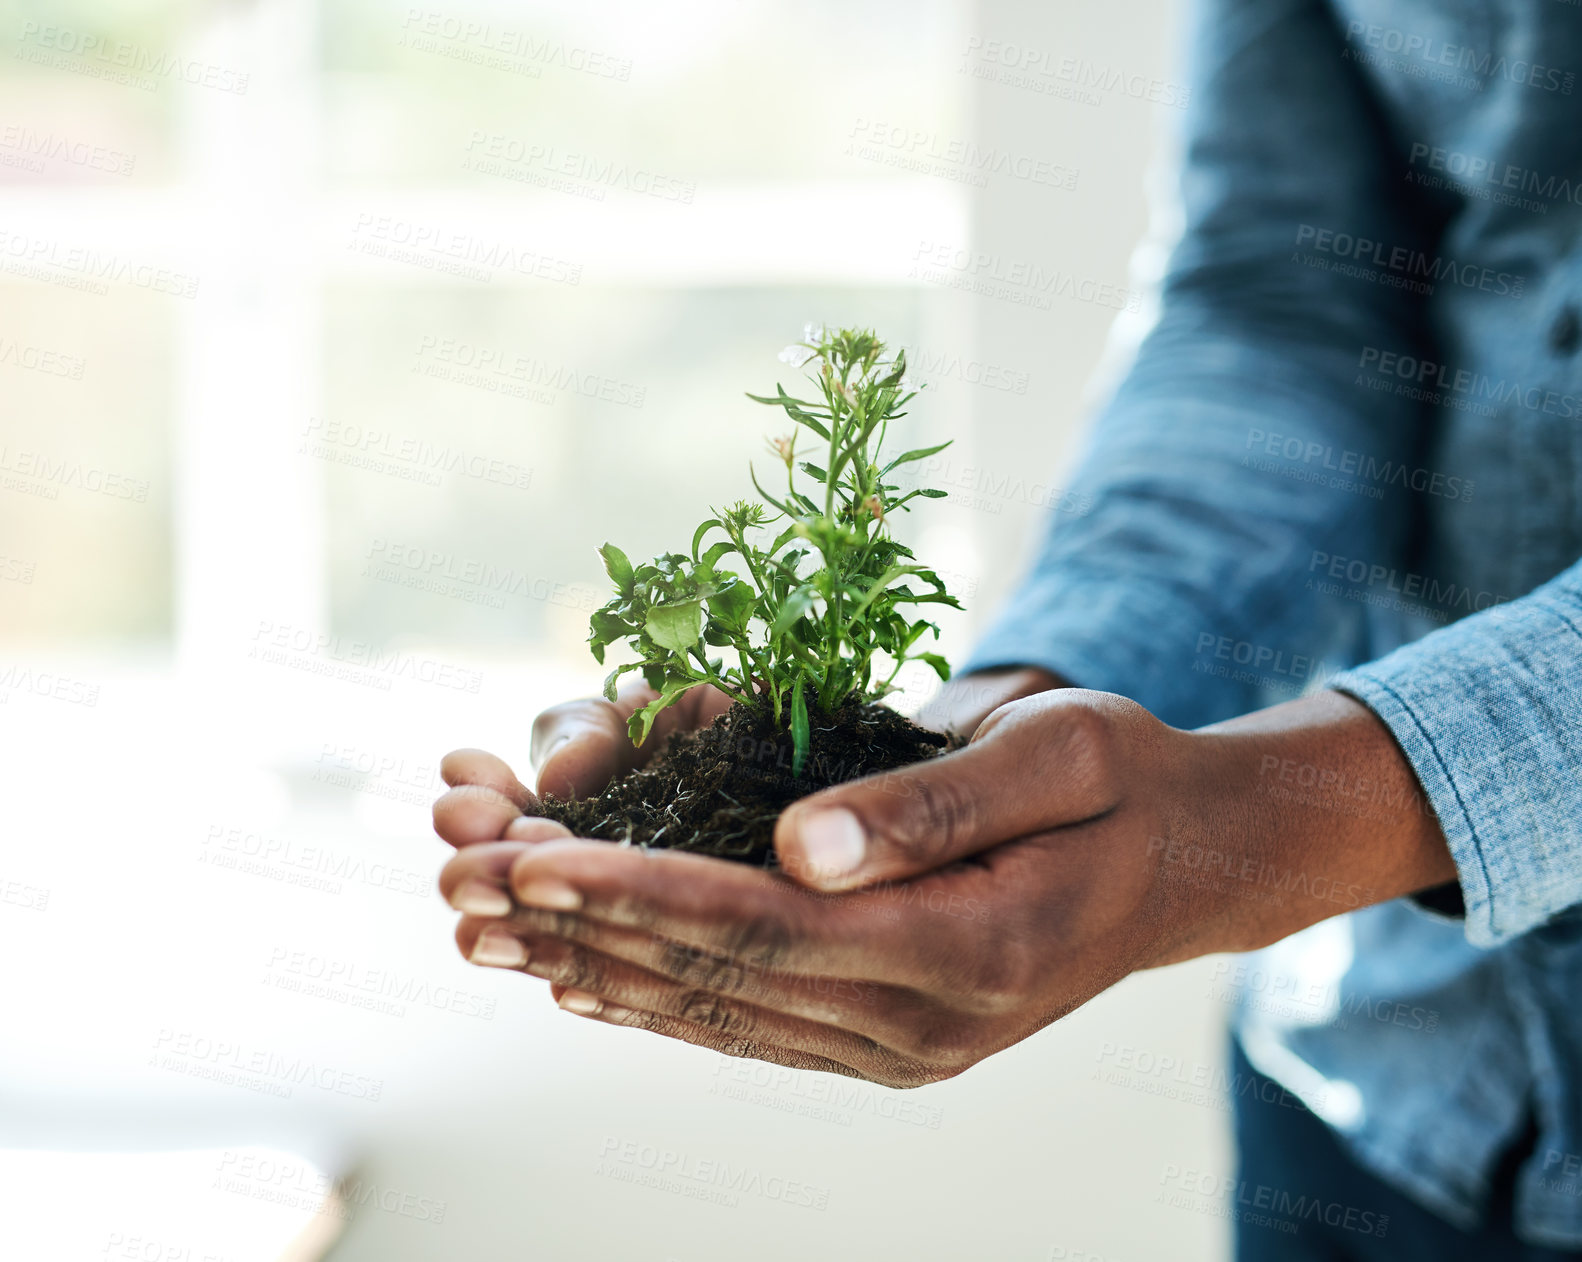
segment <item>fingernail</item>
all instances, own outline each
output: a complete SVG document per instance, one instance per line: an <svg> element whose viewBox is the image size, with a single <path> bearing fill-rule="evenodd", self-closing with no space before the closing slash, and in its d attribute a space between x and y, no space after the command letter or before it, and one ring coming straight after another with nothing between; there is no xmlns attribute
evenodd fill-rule
<svg viewBox="0 0 1582 1262"><path fill-rule="evenodd" d="M469 878L462 883L454 893L451 900L452 906L463 913L480 916L496 917L508 914L512 907L511 899L504 891L477 878Z"/></svg>
<svg viewBox="0 0 1582 1262"><path fill-rule="evenodd" d="M861 823L853 813L841 808L813 811L803 819L798 830L808 877L819 884L835 883L855 872L862 864L866 854L867 840Z"/></svg>
<svg viewBox="0 0 1582 1262"><path fill-rule="evenodd" d="M492 926L484 929L477 940L469 959L475 964L492 967L519 968L528 961L528 953L524 945L505 928L498 926Z"/></svg>
<svg viewBox="0 0 1582 1262"><path fill-rule="evenodd" d="M575 911L583 906L583 897L578 891L562 881L550 879L535 879L524 884L515 890L517 901L525 906L549 910Z"/></svg>
<svg viewBox="0 0 1582 1262"><path fill-rule="evenodd" d="M546 764L555 756L558 751L571 742L573 737L570 733L558 737L550 744L540 760L539 765L542 766Z"/></svg>
<svg viewBox="0 0 1582 1262"><path fill-rule="evenodd" d="M587 1016L597 1014L603 1005L599 998L589 993L577 991L567 991L560 997L559 1006L565 1010L580 1015Z"/></svg>

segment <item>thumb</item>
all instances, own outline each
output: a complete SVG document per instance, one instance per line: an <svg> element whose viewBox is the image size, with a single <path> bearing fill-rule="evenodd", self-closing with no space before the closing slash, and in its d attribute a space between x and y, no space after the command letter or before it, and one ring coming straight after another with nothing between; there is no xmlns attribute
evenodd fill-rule
<svg viewBox="0 0 1582 1262"><path fill-rule="evenodd" d="M1106 717L1102 710L1078 703L1071 692L1032 697L1002 706L984 722L967 748L920 763L830 788L793 803L781 816L774 835L781 869L801 884L828 891L855 889L878 881L910 878L1017 837L1091 818L1113 806L1103 773Z"/></svg>

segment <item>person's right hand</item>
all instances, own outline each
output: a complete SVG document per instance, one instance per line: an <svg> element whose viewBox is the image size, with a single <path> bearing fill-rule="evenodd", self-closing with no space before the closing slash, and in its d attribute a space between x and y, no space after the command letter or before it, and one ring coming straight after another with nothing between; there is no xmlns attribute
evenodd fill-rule
<svg viewBox="0 0 1582 1262"><path fill-rule="evenodd" d="M703 728L730 708L730 697L709 685L692 689L659 715L646 742L634 748L627 733L627 718L657 695L640 681L629 681L613 703L600 697L574 700L547 709L536 718L531 729L529 756L537 769L536 792L563 798L594 796L612 781L647 762L674 732ZM568 836L564 827L537 817L537 799L502 758L479 750L459 750L445 756L440 769L449 789L434 805L435 829L444 840L457 847L502 841L539 842ZM1010 701L1067 685L1064 681L1038 668L1012 668L963 676L949 682L916 718L922 726L968 739L987 715Z"/></svg>
<svg viewBox="0 0 1582 1262"><path fill-rule="evenodd" d="M645 745L634 749L626 730L626 718L657 695L644 684L624 688L614 704L601 698L568 701L542 712L532 726L530 756L538 770L537 791L561 797L587 797L602 791L612 780L645 763L674 732L705 727L730 707L730 697L709 685L692 689L659 716ZM967 675L950 681L916 718L921 726L968 739L987 715L1007 702L1065 685L1063 681L1039 668L1015 668Z"/></svg>

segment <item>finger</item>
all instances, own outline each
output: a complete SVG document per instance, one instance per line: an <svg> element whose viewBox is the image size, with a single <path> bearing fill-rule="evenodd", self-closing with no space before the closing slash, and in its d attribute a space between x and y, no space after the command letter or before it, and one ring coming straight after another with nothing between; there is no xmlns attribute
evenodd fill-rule
<svg viewBox="0 0 1582 1262"><path fill-rule="evenodd" d="M747 968L788 970L910 985L947 963L957 944L934 923L942 918L901 909L882 892L864 892L833 899L818 895L764 871L697 855L581 841L548 842L523 853L512 865L511 888L517 906L563 914L565 922L577 917L650 933L693 948L722 953Z"/></svg>
<svg viewBox="0 0 1582 1262"><path fill-rule="evenodd" d="M731 1057L753 1059L794 1069L829 1073L847 1077L866 1078L887 1085L905 1085L865 1074L852 1067L821 1055L779 1046L769 1045L723 1033L679 1018L607 1004L594 997L581 999L583 992L566 991L557 999L562 1008L603 1023L645 1030L661 1036L707 1048ZM577 1002L578 1008L568 1007L571 1002ZM588 1010L579 1011L585 1004Z"/></svg>
<svg viewBox="0 0 1582 1262"><path fill-rule="evenodd" d="M432 811L434 829L442 839L459 848L502 838L511 824L522 816L522 811L515 802L494 788L467 784L450 789L435 801Z"/></svg>
<svg viewBox="0 0 1582 1262"><path fill-rule="evenodd" d="M659 715L642 747L634 747L627 731L627 719L658 695L644 683L630 680L614 703L600 698L569 701L542 712L533 723L530 752L538 773L538 791L564 799L594 796L613 780L645 763L675 732L704 725L730 707L730 697L708 685L690 690Z"/></svg>
<svg viewBox="0 0 1582 1262"><path fill-rule="evenodd" d="M571 988L589 990L641 1007L599 985L596 962L608 958L636 967L645 976L662 978L685 994L709 994L846 1030L903 1051L926 1045L939 1016L914 990L833 975L748 965L721 952L689 947L645 932L605 924L576 915L519 908L503 922L527 950L533 974ZM442 882L453 905L483 918L503 915L487 906L463 906L473 893L472 875L459 871ZM491 861L487 892L498 894L497 865ZM477 939L459 933L457 942L468 955Z"/></svg>
<svg viewBox="0 0 1582 1262"><path fill-rule="evenodd" d="M560 954L573 951L571 943L546 943L533 951L524 971L549 979L563 989L558 1001L562 1008L584 1016L630 1012L673 1022L707 1033L717 1040L704 1044L722 1050L727 1042L743 1047L771 1047L839 1064L866 1077L898 1078L906 1069L905 1059L875 1041L845 1029L802 1019L711 991L687 988L625 963L585 952L563 963Z"/></svg>
<svg viewBox="0 0 1582 1262"><path fill-rule="evenodd" d="M914 722L925 728L944 733L953 733L964 739L970 738L986 717L1002 705L1040 692L1069 686L1064 680L1040 668L1032 667L1012 667L974 672L968 675L952 677L915 717Z"/></svg>
<svg viewBox="0 0 1582 1262"><path fill-rule="evenodd" d="M519 835L503 841L477 843L463 848L442 868L438 883L441 894L456 910L476 916L501 917L510 915L515 907L510 895L509 876L511 865L530 843L564 838L570 835L564 827L553 821L523 817L514 822L513 828Z"/></svg>
<svg viewBox="0 0 1582 1262"><path fill-rule="evenodd" d="M447 785L453 787L470 785L490 788L512 801L524 812L535 810L538 804L532 792L520 782L508 764L493 754L478 749L461 749L447 754L442 760L440 766L441 775Z"/></svg>
<svg viewBox="0 0 1582 1262"><path fill-rule="evenodd" d="M1002 706L981 725L967 748L923 762L827 789L795 802L778 820L774 837L781 866L789 876L816 889L845 890L928 872L1011 839L1088 819L1111 808L1117 799L1109 775L1107 694L1066 691L1044 693Z"/></svg>
<svg viewBox="0 0 1582 1262"><path fill-rule="evenodd" d="M766 1059L761 1049L802 1057L801 1066L852 1076L898 1078L906 1071L904 1059L870 1039L841 1028L793 1017L708 991L683 986L625 962L569 943L546 939L528 945L512 937L497 921L463 921L457 932L458 944L473 963L527 973L551 981L559 1006L575 1014L648 1029L722 1051L733 1048L728 1054Z"/></svg>

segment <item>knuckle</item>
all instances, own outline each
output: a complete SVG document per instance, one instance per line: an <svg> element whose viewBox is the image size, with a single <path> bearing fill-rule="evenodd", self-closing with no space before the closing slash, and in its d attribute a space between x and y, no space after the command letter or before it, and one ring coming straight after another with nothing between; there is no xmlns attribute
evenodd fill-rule
<svg viewBox="0 0 1582 1262"><path fill-rule="evenodd" d="M678 1006L681 1017L692 1024L703 1027L718 1034L740 1037L745 1031L746 1021L741 1009L727 1002L719 994L703 990L694 990L683 995Z"/></svg>
<svg viewBox="0 0 1582 1262"><path fill-rule="evenodd" d="M789 925L776 917L764 915L747 917L735 923L725 935L723 954L726 961L741 970L773 970L786 960L794 946L795 935Z"/></svg>
<svg viewBox="0 0 1582 1262"><path fill-rule="evenodd" d="M587 934L587 926L577 913L525 907L518 907L513 918L524 927L548 937L571 941Z"/></svg>
<svg viewBox="0 0 1582 1262"><path fill-rule="evenodd" d="M958 1020L940 1021L915 1033L906 1049L911 1060L917 1062L914 1073L937 1073L945 1076L962 1071L981 1058L978 1050L979 1036L972 1023Z"/></svg>
<svg viewBox="0 0 1582 1262"><path fill-rule="evenodd" d="M976 1011L996 1015L1013 1011L1025 1003L1033 982L1029 952L1011 943L1002 943L998 950L982 952L972 971L971 984L964 996Z"/></svg>
<svg viewBox="0 0 1582 1262"><path fill-rule="evenodd" d="M747 973L743 966L726 955L710 952L699 952L682 948L683 957L675 979L698 989L738 995L745 987Z"/></svg>
<svg viewBox="0 0 1582 1262"><path fill-rule="evenodd" d="M909 795L913 800L912 808L902 813L898 826L890 830L893 843L910 855L922 859L955 852L957 838L973 833L979 807L976 799L964 783L955 777L918 775L910 778Z"/></svg>
<svg viewBox="0 0 1582 1262"><path fill-rule="evenodd" d="M602 993L606 984L606 970L601 960L583 946L576 944L568 944L563 959L555 970L555 981L571 989L585 990L595 994Z"/></svg>

